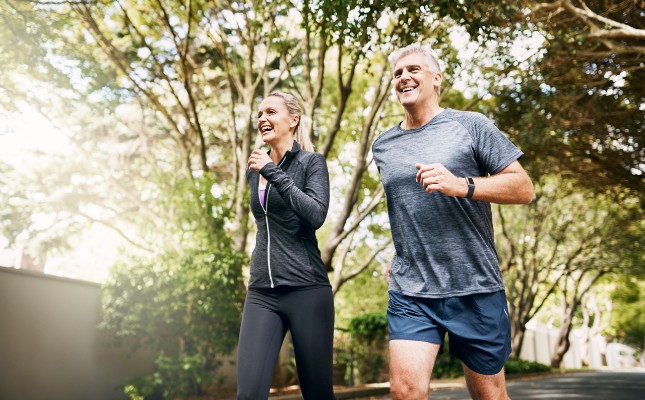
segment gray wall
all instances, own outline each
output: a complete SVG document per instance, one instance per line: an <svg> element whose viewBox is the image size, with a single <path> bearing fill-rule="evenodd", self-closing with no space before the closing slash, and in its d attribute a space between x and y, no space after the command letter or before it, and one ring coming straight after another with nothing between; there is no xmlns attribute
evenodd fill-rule
<svg viewBox="0 0 645 400"><path fill-rule="evenodd" d="M101 316L101 288L97 284L0 267L0 400L54 400L119 399L124 398L120 386L132 379L152 371L153 367L151 356L144 354L131 354L113 346L107 334L97 329Z"/></svg>

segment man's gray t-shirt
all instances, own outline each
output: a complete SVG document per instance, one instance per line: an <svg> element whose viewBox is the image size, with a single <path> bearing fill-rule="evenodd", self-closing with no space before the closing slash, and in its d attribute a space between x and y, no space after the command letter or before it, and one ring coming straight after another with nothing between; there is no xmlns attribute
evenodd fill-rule
<svg viewBox="0 0 645 400"><path fill-rule="evenodd" d="M396 252L391 271L389 289L411 296L440 298L492 292L504 289L495 246L490 203L486 202L447 196L439 192L427 193L416 179L416 164L441 163L457 177L485 176L499 172L523 155L495 126L487 117L478 113L446 109L418 129L402 130L398 124L378 137L371 148L385 189L393 240Z"/></svg>

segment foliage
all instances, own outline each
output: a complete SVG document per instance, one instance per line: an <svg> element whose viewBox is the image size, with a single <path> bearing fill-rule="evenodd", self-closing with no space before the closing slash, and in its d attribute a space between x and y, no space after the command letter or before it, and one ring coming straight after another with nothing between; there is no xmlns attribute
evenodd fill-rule
<svg viewBox="0 0 645 400"><path fill-rule="evenodd" d="M448 338L446 338L444 352L438 354L435 363L432 373L433 378L438 379L449 379L463 376L463 367L461 362L459 359L448 352L449 344Z"/></svg>
<svg viewBox="0 0 645 400"><path fill-rule="evenodd" d="M324 263L334 271L334 289L344 288L337 297L338 320L345 321L357 313L382 310L387 297L383 269L389 263L391 247L378 173L370 162L369 146L378 133L401 120L402 110L390 94L387 55L394 47L416 41L432 44L446 65L443 106L486 112L527 154L521 161L538 182L555 174L583 184L558 186L529 208L506 210L508 242L499 239L501 260L512 259L514 272L543 271L532 275L506 277L522 295L508 297L527 305L529 314L564 290L542 274L561 270L566 258L547 266L551 249L572 257L581 237L593 242L586 225L566 215L570 211L594 224L604 218L595 235L607 239L598 246L599 260L631 272L643 269L641 236L629 220L643 217L634 210L634 199L642 199L643 153L643 67L638 35L642 35L642 5L632 1L589 0L584 2L602 20L580 12L579 1L404 1L393 4L381 1L303 1L296 7L288 1L187 2L125 0L117 2L5 2L0 5L0 95L0 106L6 114L24 102L48 117L77 149L72 157L37 156L37 164L9 170L1 166L2 233L13 241L26 237L39 256L65 249L68 237L98 223L119 233L130 246L115 275L125 281L130 266L137 279L158 279L141 268L155 266L176 276L180 267L195 272L236 264L223 255L246 251L249 234L248 191L244 176L247 156L255 145L254 110L260 98L276 88L296 92L314 122L311 136L328 161L333 180L332 209L320 236ZM477 49L467 62L450 41L453 32L465 32ZM527 36L544 38L533 54L519 60L511 50ZM525 240L527 220L535 229L543 216L542 241ZM243 274L235 266L231 276L218 282L232 290ZM594 268L604 268L591 251L575 262L595 259ZM624 22L635 36L625 36L616 24ZM213 188L223 194L215 203L208 195ZM51 224L43 227L33 222L44 215ZM218 255L211 262L199 255L200 251ZM466 94L455 89L460 80L468 85ZM623 213L611 205L628 204ZM559 215L547 212L552 203Z"/></svg>
<svg viewBox="0 0 645 400"><path fill-rule="evenodd" d="M360 138L359 163L348 163L340 175L355 174L358 179L340 185L341 204L348 211L339 214L329 250L322 253L327 266L341 241L347 249L356 245L344 240L352 230L373 229L378 223L359 224L374 209L361 203L379 184L374 175L361 179L368 161L369 146L379 126L379 112L389 91L384 57L393 47L426 37L448 54L448 29L457 21L464 22L470 11L482 14L483 7L471 8L442 1L430 6L411 0L393 6L386 2L361 2L307 1L297 8L285 1L260 2L248 1L229 3L196 1L185 4L162 1L154 3L125 0L121 2L62 2L58 4L27 3L21 6L39 18L27 19L11 3L0 11L5 19L17 22L4 33L10 44L24 32L45 32L28 41L38 52L24 60L25 66L39 62L58 74L51 103L18 91L19 98L33 105L58 124L89 158L105 169L99 172L110 187L105 191L126 196L114 203L102 194L84 201L116 211L109 225L123 235L129 222L160 230L162 223L145 199L135 199L138 192L160 192L145 185L150 165L161 164L186 177L208 171L217 174L221 190L227 195L235 217L230 219L235 248L244 252L249 231L245 172L247 156L255 144L252 114L259 98L276 88L297 92L317 127L312 134L321 152L328 154ZM36 75L39 67L23 73L37 83L55 74ZM375 253L380 252L387 244L382 233L377 231ZM376 211L382 212L382 202L374 201ZM338 54L327 56L329 47L335 47ZM0 83L1 88L9 87L8 80ZM119 179L133 174L137 179ZM68 97L60 88L70 89ZM15 50L8 45L6 55Z"/></svg>
<svg viewBox="0 0 645 400"><path fill-rule="evenodd" d="M351 334L354 335L355 339L359 341L369 343L374 341L383 340L387 335L387 331L388 323L386 314L380 313L364 313L355 317L350 321L348 329Z"/></svg>
<svg viewBox="0 0 645 400"><path fill-rule="evenodd" d="M449 338L445 338L444 351L438 355L432 373L434 379L449 379L463 376L463 366L461 361L449 352L450 345ZM535 362L523 360L516 357L510 356L505 365L505 372L507 375L516 374L524 374L550 371L551 367Z"/></svg>
<svg viewBox="0 0 645 400"><path fill-rule="evenodd" d="M69 15L55 13L49 14L47 7L26 1L5 1L0 4L0 44L0 63L3 67L0 71L0 111L15 111L23 98L29 98L34 104L38 104L45 99L40 99L30 90L34 87L24 84L29 81L38 82L44 86L62 89L70 89L68 81L63 73L48 56L51 50L51 44L57 40L57 31L70 23ZM58 43L57 47L64 47L63 43Z"/></svg>
<svg viewBox="0 0 645 400"><path fill-rule="evenodd" d="M586 195L569 181L556 177L543 176L536 184L536 198L530 206L516 207L498 207L495 222L497 226L497 245L507 290L515 356L521 350L526 323L538 314L545 305L559 297L558 303L566 304L567 308L562 315L562 329L571 329L564 322L566 316L576 311L582 296L590 283L594 283L603 275L609 273L626 274L641 265L639 252L642 235L635 221L640 221L641 212L638 199L624 194L621 202L616 202L613 194L590 193Z"/></svg>
<svg viewBox="0 0 645 400"><path fill-rule="evenodd" d="M198 393L195 388L200 385L207 384L213 379L214 371L205 369L206 363L202 354L187 355L180 357L169 357L162 352L159 353L155 362L157 369L153 374L137 378L124 386L124 392L132 400L157 399L167 399L194 393Z"/></svg>
<svg viewBox="0 0 645 400"><path fill-rule="evenodd" d="M463 367L461 361L446 351L438 355L433 371L433 378L438 379L446 379L455 378L463 376ZM510 357L504 366L506 375L517 375L526 374L548 372L552 370L549 366L536 362L524 360L514 357ZM449 347L448 341L446 341L447 346Z"/></svg>
<svg viewBox="0 0 645 400"><path fill-rule="evenodd" d="M349 324L348 329L351 339L351 350L356 361L356 366L358 373L358 378L361 383L371 383L378 382L384 379L384 367L387 367L386 361L387 345L387 316L383 313L365 313L357 316L352 319Z"/></svg>
<svg viewBox="0 0 645 400"><path fill-rule="evenodd" d="M574 1L560 0L544 2L525 2L526 29L540 34L544 38L542 50L535 53L511 73L505 83L493 90L498 102L496 118L521 146L527 154L533 176L556 173L576 179L582 186L592 186L600 190L619 187L628 188L636 195L643 193L645 127L642 106L645 93L643 82L642 41L645 36L642 3L631 1L608 2L603 0Z"/></svg>
<svg viewBox="0 0 645 400"><path fill-rule="evenodd" d="M619 341L642 351L645 350L643 340L645 336L645 307L645 283L633 277L624 276L616 282L616 288L612 293L613 308L612 309L612 323L607 333Z"/></svg>
<svg viewBox="0 0 645 400"><path fill-rule="evenodd" d="M138 394L151 399L158 395L164 398L204 393L216 380L216 372L220 363L219 356L230 354L237 342L244 292L241 270L246 261L246 257L232 250L230 240L224 231L222 215L205 219L206 212L196 212L200 207L210 207L213 201L209 192L201 192L198 188L210 188L207 178L193 182L195 191L181 190L174 203L172 195L166 197L168 211L178 217L181 225L191 220L191 226L177 230L181 250L161 249L154 255L129 255L113 268L111 280L104 285L104 328L114 332L118 338L130 338L137 345L152 349L157 355L155 373L132 383ZM185 219L184 212L195 216L192 220Z"/></svg>
<svg viewBox="0 0 645 400"><path fill-rule="evenodd" d="M543 372L548 372L552 369L548 366L540 363L529 361L524 360L514 357L510 357L507 361L505 365L505 372L507 375L522 374L538 373Z"/></svg>
<svg viewBox="0 0 645 400"><path fill-rule="evenodd" d="M387 284L381 264L367 270L366 273L361 274L347 283L345 287L335 295L334 300L336 311L336 326L347 327L355 316L365 314L382 313L386 310L388 299ZM389 265L386 260L385 265Z"/></svg>

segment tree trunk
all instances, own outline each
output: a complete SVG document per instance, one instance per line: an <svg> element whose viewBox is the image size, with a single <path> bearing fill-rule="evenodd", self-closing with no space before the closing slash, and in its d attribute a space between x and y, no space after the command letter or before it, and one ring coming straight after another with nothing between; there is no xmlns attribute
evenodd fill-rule
<svg viewBox="0 0 645 400"><path fill-rule="evenodd" d="M525 336L526 330L524 326L518 327L519 324L515 324L511 323L512 331L512 339L511 343L512 349L511 355L515 357L519 357L520 356Z"/></svg>
<svg viewBox="0 0 645 400"><path fill-rule="evenodd" d="M580 287L582 284L586 271L583 271L573 282L574 288L573 295L570 303L567 303L566 294L567 293L566 286L567 282L565 282L565 287L564 291L565 299L565 316L563 320L562 325L557 341L556 349L551 359L551 367L556 368L560 368L564 356L570 347L570 342L569 337L572 327L573 317L583 298L598 280L601 277L607 272L605 271L598 271L594 277L589 282L587 286L581 289Z"/></svg>
<svg viewBox="0 0 645 400"><path fill-rule="evenodd" d="M563 321L561 329L556 342L556 348L551 358L551 368L560 368L564 356L570 347L570 343L569 336L572 326L573 312L574 314L576 307L577 309L578 302L574 301L569 310Z"/></svg>

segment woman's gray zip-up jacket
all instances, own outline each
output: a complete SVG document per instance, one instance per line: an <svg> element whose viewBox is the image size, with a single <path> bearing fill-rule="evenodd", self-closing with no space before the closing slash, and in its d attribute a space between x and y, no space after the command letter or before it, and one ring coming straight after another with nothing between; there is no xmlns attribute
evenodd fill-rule
<svg viewBox="0 0 645 400"><path fill-rule="evenodd" d="M280 286L330 286L329 279L321 257L315 232L323 224L327 214L329 203L329 177L326 162L322 154L301 150L300 146L295 140L292 149L286 153L278 165L271 162L265 165L258 173L247 168L246 178L250 185L250 207L257 225L256 243L251 262L249 288L270 288ZM258 197L258 188L260 173L267 181L263 208Z"/></svg>

